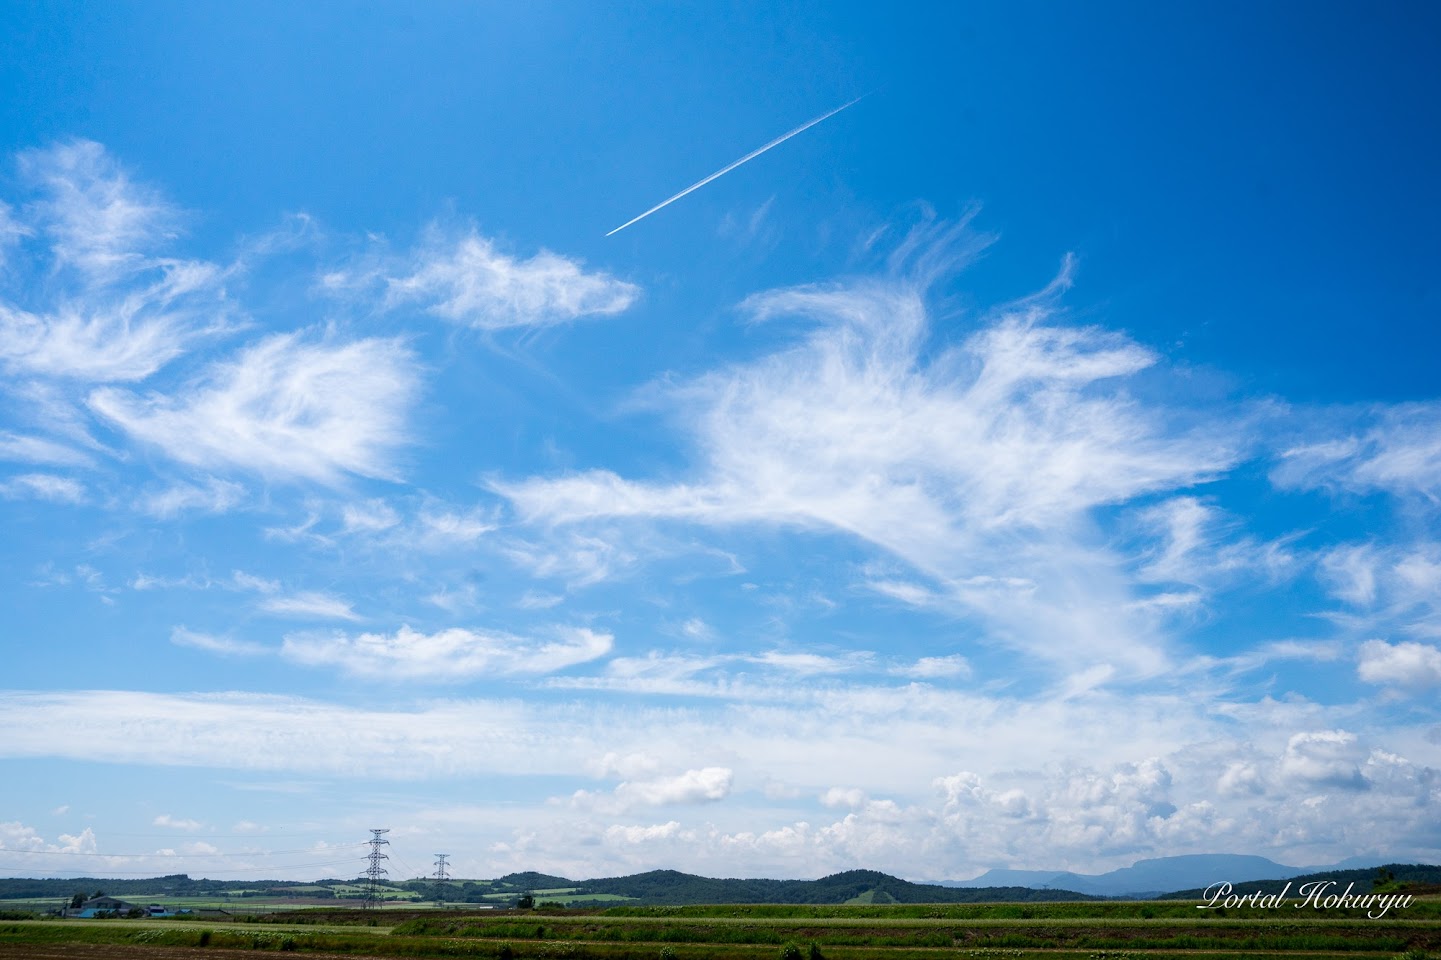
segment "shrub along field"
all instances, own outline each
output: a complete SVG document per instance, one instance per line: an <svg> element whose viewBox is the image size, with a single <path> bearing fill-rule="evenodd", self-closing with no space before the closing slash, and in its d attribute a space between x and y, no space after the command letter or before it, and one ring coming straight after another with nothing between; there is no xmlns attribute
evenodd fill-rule
<svg viewBox="0 0 1441 960"><path fill-rule="evenodd" d="M78 957L185 960L235 950L271 950L337 957L477 957L513 960L935 960L952 957L982 960L1039 957L1049 960L1238 959L1254 957L1441 958L1441 899L1423 898L1374 920L1355 910L1297 909L1290 903L1270 909L1197 910L1194 903L1170 901L1137 902L934 904L839 906L784 905L619 907L608 910L502 910L466 913L392 908L382 911L312 909L237 920L0 920L0 956L31 960Z"/></svg>

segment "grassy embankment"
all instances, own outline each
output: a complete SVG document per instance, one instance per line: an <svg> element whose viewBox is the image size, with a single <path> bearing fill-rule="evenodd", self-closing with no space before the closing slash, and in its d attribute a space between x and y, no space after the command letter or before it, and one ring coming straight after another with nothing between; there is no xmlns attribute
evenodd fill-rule
<svg viewBox="0 0 1441 960"><path fill-rule="evenodd" d="M497 911L454 913L400 909L381 911L307 910L253 918L246 922L176 920L0 921L0 955L17 958L58 956L188 958L202 951L271 950L358 957L476 957L523 960L780 960L793 944L792 960L937 960L942 957L1007 958L1043 956L1050 960L1161 960L1168 957L1223 960L1282 956L1302 960L1322 957L1375 958L1441 956L1441 900L1427 899L1374 920L1357 911L1281 908L1198 911L1192 902L830 906L621 907L605 911Z"/></svg>

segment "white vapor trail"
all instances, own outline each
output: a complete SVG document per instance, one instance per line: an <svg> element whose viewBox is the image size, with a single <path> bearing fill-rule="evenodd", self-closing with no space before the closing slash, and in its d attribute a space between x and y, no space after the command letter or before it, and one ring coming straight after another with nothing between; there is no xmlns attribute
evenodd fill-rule
<svg viewBox="0 0 1441 960"><path fill-rule="evenodd" d="M862 95L789 131L656 205L618 227L608 232L605 236L609 237L729 172L811 127L833 116L860 101L866 95Z"/></svg>

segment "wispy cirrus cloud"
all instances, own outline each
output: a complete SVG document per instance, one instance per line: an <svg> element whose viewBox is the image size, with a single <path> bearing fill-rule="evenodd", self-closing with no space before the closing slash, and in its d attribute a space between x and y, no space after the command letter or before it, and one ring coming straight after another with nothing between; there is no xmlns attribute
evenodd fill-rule
<svg viewBox="0 0 1441 960"><path fill-rule="evenodd" d="M19 155L22 180L36 194L8 230L13 245L25 251L33 240L46 245L54 275L28 305L0 298L0 363L12 374L98 382L141 381L186 351L194 342L236 329L241 320L225 292L226 270L212 263L163 256L158 252L176 235L180 216L157 192L134 183L99 143L76 141Z"/></svg>
<svg viewBox="0 0 1441 960"><path fill-rule="evenodd" d="M317 591L305 591L292 594L269 596L260 603L260 608L266 612L285 617L308 619L359 621L364 619L353 610L351 602L341 597Z"/></svg>
<svg viewBox="0 0 1441 960"><path fill-rule="evenodd" d="M280 655L304 665L333 667L353 675L380 680L460 682L482 677L547 674L606 656L615 644L612 635L578 627L552 627L541 637L524 637L503 632L453 628L426 634L406 626L390 634L292 634L285 638Z"/></svg>
<svg viewBox="0 0 1441 960"><path fill-rule="evenodd" d="M1284 488L1318 489L1355 494L1383 492L1402 497L1419 498L1434 505L1441 504L1441 403L1432 401L1341 412L1327 419L1325 426L1313 431L1319 435L1282 451L1271 474L1273 482ZM1338 418L1343 425L1350 421L1351 429L1337 429Z"/></svg>
<svg viewBox="0 0 1441 960"><path fill-rule="evenodd" d="M1181 412L1136 400L1126 382L1158 362L1150 351L1114 332L1065 324L1055 298L1068 282L1065 274L1042 295L1003 307L958 344L933 344L925 293L933 271L954 265L913 237L912 266L887 275L832 286L789 289L752 297L745 304L756 319L798 315L814 323L811 332L791 348L657 391L678 410L685 441L696 451L693 467L680 479L628 479L606 469L493 483L524 522L572 528L571 537L615 521L676 521L713 526L757 524L850 534L910 563L952 607L985 619L992 637L1054 661L1115 660L1127 672L1154 673L1165 661L1155 612L1141 609L1120 557L1093 534L1097 511L1208 481L1222 475L1241 456L1239 432L1186 426Z"/></svg>
<svg viewBox="0 0 1441 960"><path fill-rule="evenodd" d="M640 287L601 271L587 271L580 261L544 249L524 259L502 251L495 241L472 229L451 232L434 225L413 251L403 255L373 255L350 268L332 271L321 277L321 288L336 294L369 294L376 289L385 308L414 307L460 325L485 331L550 326L589 316L609 316L625 311L640 297Z"/></svg>
<svg viewBox="0 0 1441 960"><path fill-rule="evenodd" d="M213 477L204 477L195 483L177 482L165 487L146 492L137 500L136 505L140 512L159 518L171 518L188 513L223 513L243 502L246 496L246 489L238 483Z"/></svg>
<svg viewBox="0 0 1441 960"><path fill-rule="evenodd" d="M14 461L59 466L77 466L89 464L91 459L87 454L63 443L37 436L5 432L0 434L0 460Z"/></svg>
<svg viewBox="0 0 1441 960"><path fill-rule="evenodd" d="M13 208L4 201L0 201L0 269L4 269L10 248L19 243L22 238L33 234L33 229L20 222L15 218Z"/></svg>
<svg viewBox="0 0 1441 960"><path fill-rule="evenodd" d="M62 503L78 504L87 500L85 486L72 478L42 473L27 473L0 479L0 497L11 499L34 499Z"/></svg>
<svg viewBox="0 0 1441 960"><path fill-rule="evenodd" d="M1320 582L1341 607L1326 614L1329 619L1350 631L1352 635L1394 631L1425 637L1441 637L1441 543L1423 541L1414 543L1341 543L1320 553L1316 562L1316 572Z"/></svg>
<svg viewBox="0 0 1441 960"><path fill-rule="evenodd" d="M397 475L394 452L408 441L406 417L418 389L418 374L411 351L399 340L370 338L345 342L313 341L296 334L276 334L245 348L232 360L212 364L199 380L178 395L139 395L114 389L100 389L89 395L90 409L133 437L157 447L177 461L206 469L222 468L281 478L300 478L336 485L346 474L391 479Z"/></svg>
<svg viewBox="0 0 1441 960"><path fill-rule="evenodd" d="M269 652L262 645L222 636L217 636L190 630L182 625L171 630L170 642L177 646L195 649L224 656L254 656Z"/></svg>

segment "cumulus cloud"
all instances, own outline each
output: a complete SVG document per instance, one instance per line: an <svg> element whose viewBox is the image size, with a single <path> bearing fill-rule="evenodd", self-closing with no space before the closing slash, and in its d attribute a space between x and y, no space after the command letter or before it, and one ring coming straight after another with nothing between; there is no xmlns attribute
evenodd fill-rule
<svg viewBox="0 0 1441 960"><path fill-rule="evenodd" d="M233 694L180 696L114 691L51 693L8 691L0 699L0 756L84 758L87 742L119 724L131 733L109 753L113 762L348 776L361 763L376 776L416 782L463 776L598 776L619 778L626 785L528 809L508 804L493 829L505 832L518 816L539 831L525 853L532 867L576 857L576 844L602 840L610 824L650 825L645 812L665 807L693 838L666 852L663 865L813 876L859 865L919 878L973 875L990 866L1103 870L1146 856L1215 852L1215 837L1286 863L1327 862L1386 842L1424 858L1441 854L1441 777L1423 761L1435 750L1418 729L1355 733L1333 723L1347 709L1292 702L1229 705L1163 696L1096 695L1070 702L1030 702L922 686L813 691L800 702L619 708L602 700L438 700L407 708L363 709L296 698ZM715 761L695 763L695 744L713 744ZM738 787L767 785L765 800Z"/></svg>
<svg viewBox="0 0 1441 960"><path fill-rule="evenodd" d="M820 795L820 802L827 807L841 807L854 808L861 807L868 800L865 792L857 788L830 787Z"/></svg>
<svg viewBox="0 0 1441 960"><path fill-rule="evenodd" d="M90 395L90 408L136 438L155 445L177 461L205 468L230 468L271 476L337 483L344 474L392 479L396 474L392 453L408 440L405 420L417 386L413 358L406 347L397 340L365 339L345 343L311 342L294 333L267 337L243 350L234 360L214 364L203 378L178 396L138 395L113 389L97 390Z"/></svg>
<svg viewBox="0 0 1441 960"><path fill-rule="evenodd" d="M435 235L413 258L402 275L388 277L386 299L391 306L411 302L436 315L473 328L485 330L552 325L591 315L614 315L627 309L639 295L639 287L601 272L586 272L579 262L544 250L527 259L518 259L498 251L493 241L472 231L455 239Z"/></svg>
<svg viewBox="0 0 1441 960"><path fill-rule="evenodd" d="M88 854L96 852L96 838L91 828L86 828L77 835L59 834L58 843L48 841L34 828L18 821L0 822L0 850L39 853Z"/></svg>
<svg viewBox="0 0 1441 960"><path fill-rule="evenodd" d="M627 780L608 793L598 793L585 790L578 791L569 799L572 806L613 814L626 812L637 808L688 804L711 803L725 799L731 793L734 771L722 766L687 770L679 775L638 780Z"/></svg>
<svg viewBox="0 0 1441 960"><path fill-rule="evenodd" d="M641 826L637 825L612 825L605 830L605 838L607 842L626 845L644 844L660 840L669 840L682 834L681 823L673 820L665 823Z"/></svg>
<svg viewBox="0 0 1441 960"><path fill-rule="evenodd" d="M308 665L335 667L354 675L375 679L459 682L480 677L551 673L607 655L613 646L613 636L583 628L555 627L549 631L553 639L541 640L499 632L452 628L428 635L405 626L392 634L327 635L295 634L285 637L281 652L287 659Z"/></svg>
<svg viewBox="0 0 1441 960"><path fill-rule="evenodd" d="M723 799L730 794L733 778L733 770L723 767L708 767L686 771L676 776L640 781L627 781L616 787L615 796L624 803L650 806L712 802Z"/></svg>
<svg viewBox="0 0 1441 960"><path fill-rule="evenodd" d="M196 820L187 818L178 818L164 812L153 819L152 825L162 827L187 831L199 830L204 824ZM215 852L212 847L208 852Z"/></svg>
<svg viewBox="0 0 1441 960"><path fill-rule="evenodd" d="M1388 643L1382 640L1372 639L1362 644L1358 656L1358 676L1365 682L1403 688L1418 692L1441 686L1441 650L1434 645L1412 642Z"/></svg>
<svg viewBox="0 0 1441 960"><path fill-rule="evenodd" d="M1349 789L1366 789L1370 785L1361 772L1360 765L1365 756L1355 734L1342 730L1299 732L1290 738L1281 762L1281 774L1313 786Z"/></svg>

